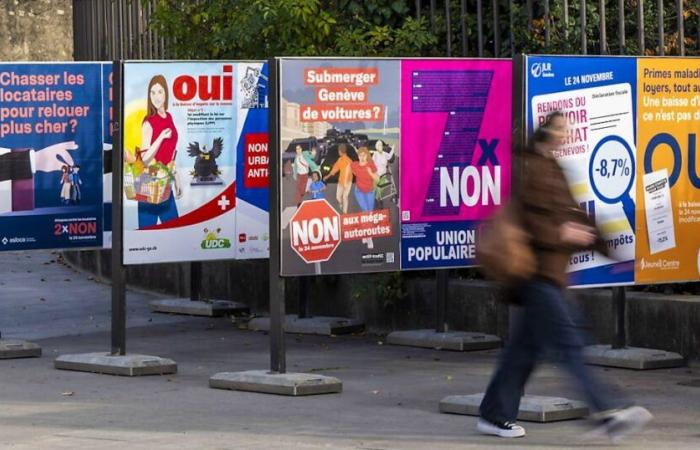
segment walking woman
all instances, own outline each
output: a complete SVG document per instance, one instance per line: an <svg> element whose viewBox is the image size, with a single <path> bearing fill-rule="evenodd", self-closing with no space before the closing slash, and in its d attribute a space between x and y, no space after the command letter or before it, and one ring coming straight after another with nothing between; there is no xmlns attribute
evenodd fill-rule
<svg viewBox="0 0 700 450"><path fill-rule="evenodd" d="M594 434L608 434L611 438L617 439L640 428L653 417L645 408L629 407L622 401L613 397L585 364L583 352L585 336L577 322L572 307L564 296L567 279L566 268L571 255L577 251L594 248L595 244L601 242L593 225L578 207L569 190L567 181L552 152L566 141L566 118L560 113L553 113L535 133L523 158L523 175L520 197L523 226L529 232L536 261L535 275L512 290L521 309L513 334L501 356L498 367L489 385L481 405L477 429L485 434L511 438L525 436L524 428L515 424L524 387L536 365L546 350L553 351L573 377L585 395L598 426Z"/></svg>

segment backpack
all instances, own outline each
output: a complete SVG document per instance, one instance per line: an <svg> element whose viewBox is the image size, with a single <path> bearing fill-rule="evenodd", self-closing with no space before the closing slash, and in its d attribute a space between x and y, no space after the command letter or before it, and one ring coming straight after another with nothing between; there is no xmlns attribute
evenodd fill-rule
<svg viewBox="0 0 700 450"><path fill-rule="evenodd" d="M520 212L522 207L519 201L512 199L489 220L480 227L477 238L476 247L476 260L485 276L490 279L508 284L512 284L529 279L535 274L537 263L535 255L530 243L530 236L523 226Z"/></svg>

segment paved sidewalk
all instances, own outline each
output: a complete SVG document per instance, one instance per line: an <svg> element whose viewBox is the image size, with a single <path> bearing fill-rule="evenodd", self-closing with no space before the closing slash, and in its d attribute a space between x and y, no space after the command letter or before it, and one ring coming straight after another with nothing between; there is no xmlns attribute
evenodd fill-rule
<svg viewBox="0 0 700 450"><path fill-rule="evenodd" d="M606 449L608 442L582 442L578 437L586 430L584 420L544 424L525 423L529 436L512 442L475 434L475 418L437 413L438 401L446 395L483 392L498 351L455 353L378 345L379 339L367 336L329 338L288 336L288 370L314 372L340 377L344 383L343 394L298 398L208 389L208 377L217 372L268 368L268 335L238 330L228 320L152 315L147 310L148 295L129 292L128 350L173 358L179 363L179 374L165 377L125 378L53 370L53 357L57 354L107 350L109 345L109 287L54 261L57 256L47 253L0 254L0 263L6 270L0 286L0 330L9 337L36 339L44 348L44 358L0 361L0 448L25 449L367 449L456 449L491 448L500 445L516 448L577 448L589 445ZM700 444L700 388L683 386L678 383L700 378L700 370L688 368L642 372L596 368L596 372L655 413L656 419L644 432L623 443L622 448L698 448ZM527 391L531 394L579 397L566 383L567 377L551 364L540 367Z"/></svg>

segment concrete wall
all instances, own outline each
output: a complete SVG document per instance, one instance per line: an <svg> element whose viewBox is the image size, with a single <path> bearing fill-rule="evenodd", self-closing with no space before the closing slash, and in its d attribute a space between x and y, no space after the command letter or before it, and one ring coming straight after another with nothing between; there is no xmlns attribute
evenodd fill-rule
<svg viewBox="0 0 700 450"><path fill-rule="evenodd" d="M267 260L241 262L221 262L203 263L202 296L206 299L231 299L249 304L254 311L263 311L267 309L268 299L268 269ZM127 267L127 282L131 286L152 291L158 293L186 297L190 295L190 263L174 263L172 264L138 265ZM111 276L111 250L95 251L77 251L63 252L67 261L95 274L103 280L108 282ZM294 293L295 285L290 292Z"/></svg>
<svg viewBox="0 0 700 450"><path fill-rule="evenodd" d="M406 297L389 301L377 298L375 286L386 279L375 275L352 275L348 276L323 276L312 283L310 297L310 311L317 315L333 315L364 319L369 332L381 334L400 329L431 328L435 326L435 279L412 277L406 282ZM700 296L687 295L676 296L627 291L627 332L629 345L673 351L693 359L700 359ZM492 284L484 281L450 279L446 320L451 330L476 331L495 334L504 338L508 335L508 307L498 300L499 290ZM237 300L249 305L254 313L264 314L268 307L268 261L204 263L203 268L203 293L206 298L221 298ZM613 300L610 289L570 290L571 301L577 304L595 342L611 344L614 334ZM189 296L189 264L164 264L158 265L129 266L127 276L128 284L155 291L183 296ZM109 279L109 251L86 251L82 252L66 252L68 261ZM290 278L287 282L287 312L296 312L298 303L298 285L296 280Z"/></svg>
<svg viewBox="0 0 700 450"><path fill-rule="evenodd" d="M61 61L73 59L73 43L72 0L0 0L0 61Z"/></svg>

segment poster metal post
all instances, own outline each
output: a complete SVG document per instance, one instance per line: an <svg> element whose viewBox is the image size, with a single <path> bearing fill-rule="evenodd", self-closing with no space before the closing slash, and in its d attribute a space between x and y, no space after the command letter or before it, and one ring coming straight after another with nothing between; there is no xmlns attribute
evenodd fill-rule
<svg viewBox="0 0 700 450"><path fill-rule="evenodd" d="M210 378L209 384L211 388L233 390L238 390L292 396L337 393L342 392L342 383L338 378L314 374L286 373L286 354L284 330L285 320L285 279L281 277L281 189L281 168L279 98L279 64L277 59L270 59L268 64L269 72L269 218L270 249L269 270L269 296L270 318L269 326L270 346L270 370L252 370L240 372L224 372L216 374Z"/></svg>
<svg viewBox="0 0 700 450"><path fill-rule="evenodd" d="M612 346L613 349L622 349L626 347L626 292L624 287L613 287L612 290L613 303L615 322L615 334Z"/></svg>
<svg viewBox="0 0 700 450"><path fill-rule="evenodd" d="M444 333L448 331L448 326L446 322L446 311L449 271L448 269L443 269L441 270L436 270L436 290L437 294L436 299L436 324L435 329L436 333Z"/></svg>
<svg viewBox="0 0 700 450"><path fill-rule="evenodd" d="M298 319L305 319L310 317L309 304L308 300L310 293L310 288L311 282L310 277L300 277L299 280L298 312Z"/></svg>
<svg viewBox="0 0 700 450"><path fill-rule="evenodd" d="M123 195L123 154L123 96L124 64L120 61L113 61L113 73L115 98L114 105L113 141L112 162L113 169L112 186L113 197L112 206L112 239L111 262L112 266L111 333L111 353L101 352L59 355L53 363L56 369L124 376L166 375L177 372L177 364L173 360L156 356L126 353L126 275L123 263Z"/></svg>
<svg viewBox="0 0 700 450"><path fill-rule="evenodd" d="M190 263L190 301L201 301L202 274L202 263L198 261L194 261Z"/></svg>
<svg viewBox="0 0 700 450"><path fill-rule="evenodd" d="M112 167L113 168L112 185L113 198L112 205L112 248L111 252L112 272L112 301L111 342L111 354L123 356L126 354L126 316L125 269L122 263L123 238L123 146L121 116L123 109L123 65L118 61L114 61L113 66L114 94L114 117L119 118L114 122L113 135Z"/></svg>
<svg viewBox="0 0 700 450"><path fill-rule="evenodd" d="M459 259L438 252L422 261L435 261L434 265L430 263L419 262L422 258L403 257L413 252L420 252L425 248L450 249L443 239L451 233L462 233L466 227L476 236L478 230L470 228L471 224L452 225L449 220L441 223L434 221L431 213L445 207L455 208L451 220L473 220L475 215L470 216L459 209L464 204L464 199L456 199L451 207L449 201L441 196L439 201L437 191L429 191L436 185L430 184L423 204L410 200L401 202L401 212L406 215L401 226L405 227L408 246L404 246L404 237L402 228L402 264L407 263L401 268L429 268L434 270L434 292L434 319L430 318L432 327L424 329L392 331L387 337L388 344L444 350L463 351L482 350L499 347L502 343L498 336L479 332L461 331L451 331L448 322L447 306L451 268L474 264L472 260L467 263L456 262ZM445 136L450 136L453 130L462 129L464 124L484 120L483 125L493 121L491 117L471 115L460 116L460 105L465 105L465 99L455 99L454 93L444 91L436 84L429 84L428 79L422 78L427 71L449 77L457 73L456 70L464 70L463 74L478 73L482 70L488 70L493 77L487 83L498 83L510 87L512 71L502 72L503 62L498 62L487 69L481 65L489 66L490 62L476 60L470 61L453 61L454 67L433 67L412 61L402 61L402 69L405 77L410 74L415 82L421 89L417 92L413 91L413 97L401 97L411 105L410 110L402 110L401 126L407 126L402 137L401 157L405 163L423 152L413 144L419 140L410 130L413 124L422 123L428 116L413 116L424 113L425 106L420 102L428 92L434 92L435 97L430 97L437 103L428 110L433 113L439 112L448 115L446 123L427 123L421 130L428 134L444 131L444 135L436 138L436 148L434 173L440 173L440 186L449 179L449 172L443 165L448 160L453 169L458 170L457 166L471 170L483 163L485 159L473 166L477 159L470 161L462 159L464 155L459 153L466 144L462 141L459 145L450 143ZM510 150L510 130L487 131L486 135L499 134L500 139L492 142L499 142L500 147L493 146L494 151ZM411 172L419 165L405 164L408 171L401 174L403 180L411 179L410 185L413 181L412 177L426 176L417 172ZM510 164L509 155L504 155L503 159L493 158L491 169L504 163ZM487 140L477 141L480 136L475 136L474 154L481 152L480 146L485 144ZM481 2L477 2L477 18L481 20ZM423 195L414 192L405 196L409 199ZM414 239L414 226L422 230L417 235L419 239ZM468 77L460 80L467 86L471 83ZM422 229L423 221L430 223L430 228ZM461 244L476 244L476 237L471 241L465 241ZM489 201L485 201L479 206L486 206ZM488 93L484 92L481 97L488 97ZM510 122L510 111L507 118ZM405 83L408 78L402 78ZM464 107L465 112L470 108ZM439 179L434 176L431 180Z"/></svg>
<svg viewBox="0 0 700 450"><path fill-rule="evenodd" d="M270 311L270 343L271 371L275 373L284 374L286 370L286 352L284 334L285 304L285 281L280 275L281 252L280 223L281 200L280 171L279 133L280 120L278 107L279 103L279 73L277 61L273 59L269 63L269 96L270 126L269 134L270 150L270 158L269 177L270 183L269 196L270 211L269 215L270 225L270 250L269 269L270 289L269 293Z"/></svg>

